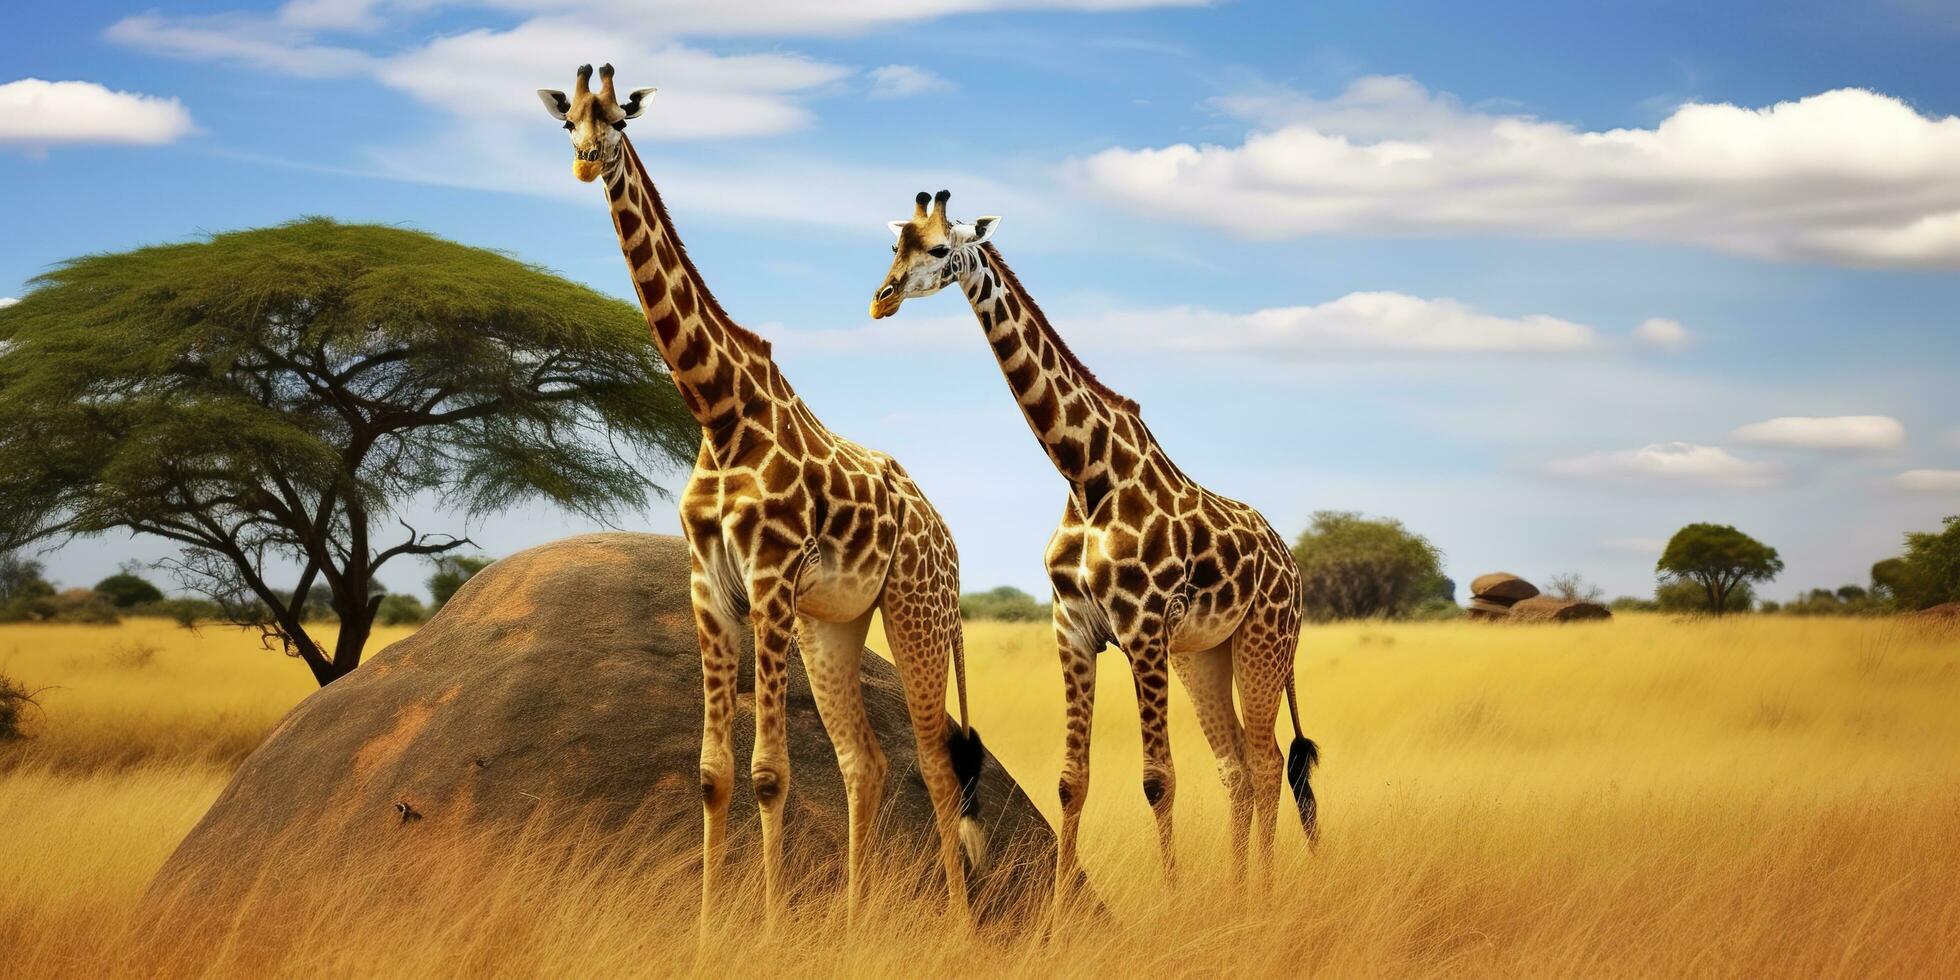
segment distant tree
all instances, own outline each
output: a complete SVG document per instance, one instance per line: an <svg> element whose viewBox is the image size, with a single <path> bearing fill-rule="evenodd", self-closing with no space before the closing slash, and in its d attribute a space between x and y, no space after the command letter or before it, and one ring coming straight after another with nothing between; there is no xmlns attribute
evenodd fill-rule
<svg viewBox="0 0 1960 980"><path fill-rule="evenodd" d="M1456 583L1452 578L1439 573L1431 582L1426 590L1425 599L1456 605Z"/></svg>
<svg viewBox="0 0 1960 980"><path fill-rule="evenodd" d="M41 562L23 558L9 551L0 551L0 622L28 621L48 618L53 613L49 600L56 594L55 588L43 578L44 566Z"/></svg>
<svg viewBox="0 0 1960 980"><path fill-rule="evenodd" d="M468 541L408 527L392 510L417 494L440 494L467 519L538 499L599 519L642 506L662 489L643 474L692 461L699 439L636 308L512 259L410 230L309 219L273 228L220 234L195 242L72 258L39 277L19 303L0 310L0 549L125 529L163 537L185 548L173 565L179 580L265 632L325 684L357 667L381 599L370 582L394 558L448 554ZM324 583L340 626L330 648L304 628L305 597ZM271 586L268 572L297 565L301 573L291 590Z"/></svg>
<svg viewBox="0 0 1960 980"><path fill-rule="evenodd" d="M1569 572L1552 576L1548 582L1547 592L1562 600L1596 603L1604 596L1603 589L1589 582L1577 572Z"/></svg>
<svg viewBox="0 0 1960 980"><path fill-rule="evenodd" d="M425 583L433 599L432 609L441 609L465 582L492 563L494 559L482 556L458 555L445 555L433 560L433 572Z"/></svg>
<svg viewBox="0 0 1960 980"><path fill-rule="evenodd" d="M1942 531L1908 533L1905 538L1906 555L1877 563L1872 570L1874 586L1887 594L1895 607L1908 610L1922 609L1943 603L1960 601L1960 514L1944 518Z"/></svg>
<svg viewBox="0 0 1960 980"><path fill-rule="evenodd" d="M1655 599L1645 599L1634 596L1620 596L1613 599L1610 604L1610 608L1615 612L1651 612L1660 609Z"/></svg>
<svg viewBox="0 0 1960 980"><path fill-rule="evenodd" d="M1913 569L1903 556L1881 560L1873 565L1870 572L1872 584L1871 592L1896 605L1903 603L1903 596L1914 591L1915 587L1911 580Z"/></svg>
<svg viewBox="0 0 1960 980"><path fill-rule="evenodd" d="M1847 584L1839 587L1835 593L1836 598L1845 603L1858 603L1866 600L1869 596L1868 590L1855 584Z"/></svg>
<svg viewBox="0 0 1960 980"><path fill-rule="evenodd" d="M378 609L378 619L383 625L392 626L420 624L428 618L428 610L419 599L411 595L397 594L389 594L384 597Z"/></svg>
<svg viewBox="0 0 1960 980"><path fill-rule="evenodd" d="M1704 592L1704 609L1718 615L1732 610L1728 599L1737 587L1749 583L1767 581L1781 572L1785 566L1775 549L1761 543L1730 526L1700 523L1685 526L1670 539L1656 567L1662 575L1696 583Z"/></svg>
<svg viewBox="0 0 1960 980"><path fill-rule="evenodd" d="M1704 613L1709 611L1705 589L1697 582L1683 579L1664 579L1657 585L1651 607L1657 611L1673 613ZM1725 599L1724 613L1749 612L1755 606L1755 595L1748 583L1741 583L1732 588Z"/></svg>
<svg viewBox="0 0 1960 980"><path fill-rule="evenodd" d="M1012 586L1001 586L985 592L963 594L960 598L960 611L964 620L993 620L1015 622L1047 622L1052 616L1050 606L1038 602L1033 596Z"/></svg>
<svg viewBox="0 0 1960 980"><path fill-rule="evenodd" d="M131 572L124 571L108 577L97 583L93 590L103 595L117 608L122 609L161 601L164 597L160 589L145 579Z"/></svg>
<svg viewBox="0 0 1960 980"><path fill-rule="evenodd" d="M10 552L0 552L0 604L53 595L56 589L44 579L45 566L40 562L22 558Z"/></svg>
<svg viewBox="0 0 1960 980"><path fill-rule="evenodd" d="M1308 529L1300 535L1293 552L1302 572L1302 588L1308 615L1315 620L1407 615L1421 600L1439 594L1437 580L1442 578L1440 552L1424 538L1407 530L1400 522L1389 518L1367 519L1354 512L1321 511L1314 515Z"/></svg>

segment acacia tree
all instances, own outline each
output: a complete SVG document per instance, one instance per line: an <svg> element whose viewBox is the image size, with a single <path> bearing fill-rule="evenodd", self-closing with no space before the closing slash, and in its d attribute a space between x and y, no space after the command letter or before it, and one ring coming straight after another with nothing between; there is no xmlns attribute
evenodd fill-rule
<svg viewBox="0 0 1960 980"><path fill-rule="evenodd" d="M1731 597L1737 588L1751 582L1765 582L1782 572L1784 565L1776 550L1727 525L1699 523L1685 526L1671 538L1656 566L1657 572L1666 577L1693 582L1702 589L1706 610L1718 616L1731 609Z"/></svg>
<svg viewBox="0 0 1960 980"><path fill-rule="evenodd" d="M303 660L323 686L357 667L380 602L375 573L397 558L439 556L469 543L463 537L417 531L398 516L399 505L419 495L467 518L538 499L602 520L662 492L642 469L690 460L699 438L634 307L505 256L403 229L306 219L285 225L63 262L35 280L21 301L0 313L0 550L125 528L179 542L178 577ZM340 628L330 650L308 633L301 616L317 584L325 587ZM295 570L297 584L276 588L269 578Z"/></svg>
<svg viewBox="0 0 1960 980"><path fill-rule="evenodd" d="M1354 512L1322 511L1314 514L1310 526L1299 538L1292 552L1302 572L1302 589L1307 615L1316 620L1405 615L1417 601L1442 594L1441 553L1429 542L1391 518L1369 520Z"/></svg>

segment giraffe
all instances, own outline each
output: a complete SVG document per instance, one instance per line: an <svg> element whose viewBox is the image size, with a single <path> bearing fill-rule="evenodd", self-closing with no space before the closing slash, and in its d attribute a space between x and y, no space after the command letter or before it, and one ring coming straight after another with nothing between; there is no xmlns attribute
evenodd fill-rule
<svg viewBox="0 0 1960 980"><path fill-rule="evenodd" d="M793 645L801 652L821 719L836 749L848 801L847 912L854 919L866 890L869 834L881 800L888 764L864 709L860 674L862 646L874 613L881 611L890 652L904 686L921 772L935 810L949 913L963 922L969 914L962 859L981 864L981 837L975 817L982 749L968 720L956 550L943 520L897 460L831 433L791 389L764 339L736 324L713 297L679 240L653 181L623 131L655 90L641 89L618 101L610 64L600 68L601 89L593 92L590 65L579 67L575 92L538 91L547 110L571 133L577 179L602 182L620 245L653 337L686 406L703 430L698 458L679 500L680 520L691 554L691 595L701 652L704 702L700 775L704 816L701 924L704 935L715 909L733 775L732 723L735 710L739 629L745 619L754 636L756 731L749 775L761 818L766 916L773 927L783 905L782 826L790 773L785 724L788 657ZM949 653L958 690L959 727L948 732L945 704Z"/></svg>
<svg viewBox="0 0 1960 980"><path fill-rule="evenodd" d="M894 315L906 298L927 296L957 281L968 299L1025 419L1069 489L1064 515L1045 552L1067 708L1064 767L1058 784L1063 816L1057 856L1057 886L1075 882L1078 822L1087 795L1097 652L1115 643L1130 660L1142 727L1144 796L1154 811L1165 878L1175 883L1172 813L1175 783L1168 736L1168 670L1173 669L1191 696L1231 803L1235 880L1245 881L1248 831L1256 828L1261 873L1269 876L1282 767L1310 842L1318 839L1317 807L1309 781L1318 748L1302 734L1293 673L1302 612L1297 565L1285 543L1256 509L1206 490L1175 465L1144 424L1137 404L1101 383L1069 349L991 244L998 216L957 223L947 216L948 191L918 194L911 219L891 222L896 255L870 306L873 319ZM1272 732L1282 690L1288 702L1295 734L1284 765Z"/></svg>

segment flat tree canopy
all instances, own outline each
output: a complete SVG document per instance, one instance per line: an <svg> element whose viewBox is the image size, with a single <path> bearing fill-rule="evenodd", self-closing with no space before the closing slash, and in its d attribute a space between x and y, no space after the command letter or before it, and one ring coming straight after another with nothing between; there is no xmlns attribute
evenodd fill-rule
<svg viewBox="0 0 1960 980"><path fill-rule="evenodd" d="M1685 525L1670 540L1656 566L1657 572L1664 576L1692 582L1701 587L1705 601L1704 608L1718 616L1729 610L1732 595L1738 587L1750 582L1763 582L1775 577L1785 567L1777 551L1730 526L1705 523Z"/></svg>
<svg viewBox="0 0 1960 980"><path fill-rule="evenodd" d="M700 431L681 404L637 308L508 257L401 228L351 225L316 218L188 242L71 259L39 277L19 303L0 313L0 549L121 528L182 543L179 576L278 639L325 684L357 666L381 596L372 589L377 569L401 556L438 556L466 543L449 535L417 532L392 512L406 498L430 493L465 519L529 501L546 501L602 520L664 492L643 470L691 461ZM307 634L299 615L316 581L329 589L341 628L331 652ZM265 576L283 562L300 567L298 583L276 586Z"/></svg>

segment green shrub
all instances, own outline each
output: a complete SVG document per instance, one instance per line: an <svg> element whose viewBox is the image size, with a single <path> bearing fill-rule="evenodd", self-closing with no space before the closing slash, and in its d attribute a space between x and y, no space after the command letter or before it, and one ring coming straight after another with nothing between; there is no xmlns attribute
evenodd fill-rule
<svg viewBox="0 0 1960 980"><path fill-rule="evenodd" d="M97 583L93 590L103 595L117 608L124 609L163 601L164 595L155 585L130 572L120 572Z"/></svg>
<svg viewBox="0 0 1960 980"><path fill-rule="evenodd" d="M968 620L992 620L1014 622L1048 621L1051 617L1050 606L1039 603L1029 594L1011 586L1002 586L986 592L964 594L959 598L962 618Z"/></svg>
<svg viewBox="0 0 1960 980"><path fill-rule="evenodd" d="M220 619L224 610L216 603L206 599L186 598L170 598L147 606L145 612L166 617L182 628L194 631L200 623Z"/></svg>
<svg viewBox="0 0 1960 980"><path fill-rule="evenodd" d="M28 737L24 728L25 715L28 709L39 707L35 699L37 692L28 690L3 674L0 674L0 743L15 741Z"/></svg>
<svg viewBox="0 0 1960 980"><path fill-rule="evenodd" d="M1690 579L1677 578L1663 581L1656 589L1654 603L1658 611L1674 613L1709 613L1707 594L1703 585ZM1734 584L1727 595L1724 612L1746 612L1753 608L1755 599L1752 587L1746 582Z"/></svg>
<svg viewBox="0 0 1960 980"><path fill-rule="evenodd" d="M1355 512L1322 511L1314 514L1309 528L1301 534L1292 551L1301 571L1301 585L1308 617L1315 621L1356 618L1405 616L1425 599L1441 598L1446 586L1453 595L1454 583L1448 583L1441 570L1441 553L1428 541L1392 518L1368 519Z"/></svg>
<svg viewBox="0 0 1960 980"><path fill-rule="evenodd" d="M382 599L376 616L383 625L394 626L420 624L428 618L429 612L419 598L413 596L400 594L391 594Z"/></svg>

